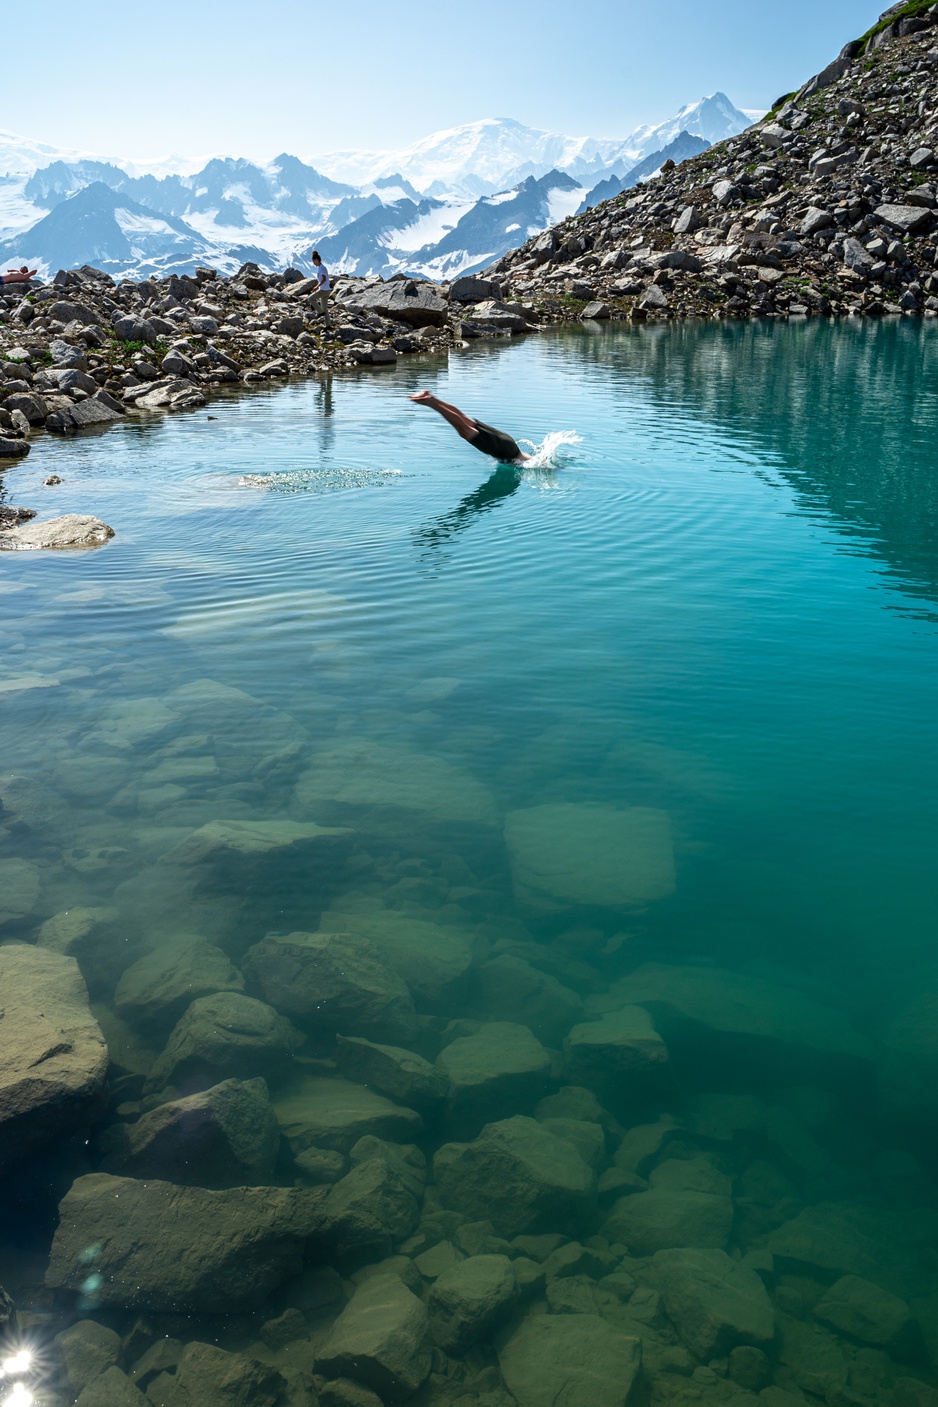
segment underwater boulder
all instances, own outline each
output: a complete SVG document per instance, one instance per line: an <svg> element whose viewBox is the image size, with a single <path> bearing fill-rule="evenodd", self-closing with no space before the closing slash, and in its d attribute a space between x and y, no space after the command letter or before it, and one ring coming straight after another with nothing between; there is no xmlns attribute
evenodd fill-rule
<svg viewBox="0 0 938 1407"><path fill-rule="evenodd" d="M505 819L505 838L509 853L516 899L524 907L548 913L581 906L616 908L642 905L668 896L675 887L674 860L669 817L665 811L642 807L620 809L600 804L552 803L509 813Z"/></svg>
<svg viewBox="0 0 938 1407"><path fill-rule="evenodd" d="M224 991L243 992L244 980L223 951L198 936L181 935L146 954L126 969L117 985L114 1002L117 1013L128 1022L151 1030L174 1026L193 1000Z"/></svg>
<svg viewBox="0 0 938 1407"><path fill-rule="evenodd" d="M394 1103L364 1086L343 1079L299 1074L274 1099L274 1109L283 1132L295 1155L312 1146L347 1153L362 1137L372 1134L380 1138L409 1143L421 1132L422 1122L418 1112Z"/></svg>
<svg viewBox="0 0 938 1407"><path fill-rule="evenodd" d="M145 1087L145 1093L152 1094L171 1088L190 1093L205 1089L227 1078L246 1079L281 1075L288 1069L294 1052L305 1040L288 1020L264 1003L236 992L223 992L197 999L190 1005L170 1035L165 1048L151 1069Z"/></svg>
<svg viewBox="0 0 938 1407"><path fill-rule="evenodd" d="M446 1112L448 1127L456 1137L473 1137L487 1123L532 1110L546 1091L550 1070L550 1056L527 1026L509 1022L484 1023L475 1034L457 1038L445 1047L437 1059L437 1068L448 1082Z"/></svg>
<svg viewBox="0 0 938 1407"><path fill-rule="evenodd" d="M314 1371L328 1377L348 1377L375 1391L384 1401L395 1402L412 1395L430 1374L432 1350L427 1309L397 1275L375 1275L360 1285L336 1321L315 1358Z"/></svg>
<svg viewBox="0 0 938 1407"><path fill-rule="evenodd" d="M559 1402L570 1407L627 1407L642 1364L642 1340L624 1332L596 1314L567 1314L532 1314L526 1317L504 1345L498 1348L499 1365L506 1385L521 1407L554 1407Z"/></svg>
<svg viewBox="0 0 938 1407"><path fill-rule="evenodd" d="M511 1262L507 1256L496 1254L469 1257L448 1269L436 1278L428 1296L431 1333L436 1343L449 1355L461 1354L480 1340L488 1337L499 1322L509 1314L517 1302L519 1295Z"/></svg>
<svg viewBox="0 0 938 1407"><path fill-rule="evenodd" d="M651 1270L653 1281L661 1295L666 1312L686 1345L697 1358L708 1363L713 1357L722 1357L739 1344L769 1345L774 1337L775 1328L773 1307L762 1281L756 1272L734 1260L721 1249L676 1248L658 1251L652 1259Z"/></svg>

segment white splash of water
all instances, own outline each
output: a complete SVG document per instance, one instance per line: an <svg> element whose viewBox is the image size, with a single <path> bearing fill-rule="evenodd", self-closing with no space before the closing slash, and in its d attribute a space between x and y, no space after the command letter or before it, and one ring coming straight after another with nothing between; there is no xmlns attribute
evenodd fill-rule
<svg viewBox="0 0 938 1407"><path fill-rule="evenodd" d="M582 437L571 430L550 431L539 444L525 439L520 442L529 455L523 467L532 469L557 468L563 451L582 442Z"/></svg>

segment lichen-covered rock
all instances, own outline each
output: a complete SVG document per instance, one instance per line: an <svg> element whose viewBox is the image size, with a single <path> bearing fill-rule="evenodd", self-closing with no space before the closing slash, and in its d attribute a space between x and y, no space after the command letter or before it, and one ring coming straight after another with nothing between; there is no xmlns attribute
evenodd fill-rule
<svg viewBox="0 0 938 1407"><path fill-rule="evenodd" d="M321 932L268 936L249 950L242 967L272 1005L318 1033L354 1035L377 1039L409 1041L416 1035L416 1017L410 992L402 978L383 960L372 941L354 934Z"/></svg>
<svg viewBox="0 0 938 1407"><path fill-rule="evenodd" d="M547 1052L526 1026L509 1022L488 1022L473 1035L457 1038L444 1048L437 1060L437 1066L449 1085L446 1108L448 1124L456 1136L471 1137L485 1125L516 1112L531 1110L546 1091L550 1062Z"/></svg>
<svg viewBox="0 0 938 1407"><path fill-rule="evenodd" d="M100 1173L78 1178L62 1201L46 1279L48 1288L86 1294L103 1308L144 1309L153 1311L222 1313L254 1305L302 1267L304 1247L321 1227L322 1194L315 1190L269 1187L243 1187L220 1191L118 1177Z"/></svg>
<svg viewBox="0 0 938 1407"><path fill-rule="evenodd" d="M667 896L674 888L674 862L669 820L665 812L641 806L622 810L599 804L552 803L510 813L505 820L505 837L510 857L516 897L521 905L548 912L579 906L617 908L647 903Z"/></svg>
<svg viewBox="0 0 938 1407"><path fill-rule="evenodd" d="M475 1343L487 1337L497 1325L511 1310L519 1297L511 1262L507 1256L496 1254L469 1257L448 1269L437 1277L429 1293L428 1302L431 1332L436 1343L449 1355L462 1354Z"/></svg>
<svg viewBox="0 0 938 1407"><path fill-rule="evenodd" d="M431 1364L431 1343L427 1309L396 1275L376 1275L361 1284L338 1318L315 1359L315 1371L329 1378L351 1378L376 1392L386 1401L398 1401L414 1393L429 1375Z"/></svg>
<svg viewBox="0 0 938 1407"><path fill-rule="evenodd" d="M189 1006L170 1035L164 1050L150 1071L146 1086L148 1093L174 1088L187 1092L196 1092L228 1078L248 1079L258 1075L268 1077L283 1074L303 1039L287 1019L265 1004L235 992L224 992L198 999Z"/></svg>
<svg viewBox="0 0 938 1407"><path fill-rule="evenodd" d="M775 1328L773 1308L763 1283L757 1274L719 1249L668 1249L656 1252L652 1262L652 1274L668 1315L686 1345L696 1357L706 1362L715 1357L723 1357L738 1344L767 1345L773 1340Z"/></svg>
<svg viewBox="0 0 938 1407"><path fill-rule="evenodd" d="M422 1122L418 1112L393 1103L363 1086L346 1080L315 1076L301 1076L294 1079L275 1099L274 1108L283 1133L295 1153L300 1153L312 1145L347 1153L359 1139L369 1134L409 1143L420 1133Z"/></svg>
<svg viewBox="0 0 938 1407"><path fill-rule="evenodd" d="M442 1204L476 1220L489 1219L500 1234L508 1235L577 1225L588 1213L594 1188L594 1175L571 1142L556 1137L533 1119L518 1116L488 1125L472 1143L448 1143L437 1151L432 1167Z"/></svg>
<svg viewBox="0 0 938 1407"><path fill-rule="evenodd" d="M521 1407L599 1407L627 1407L642 1364L642 1340L625 1333L597 1315L584 1314L540 1315L529 1315L498 1351L499 1365L507 1387Z"/></svg>
<svg viewBox="0 0 938 1407"><path fill-rule="evenodd" d="M227 1080L207 1090L182 1099L162 1104L133 1123L114 1124L101 1138L102 1170L124 1175L212 1187L228 1187L263 1184L272 1177L280 1143L280 1132L263 1079Z"/></svg>
<svg viewBox="0 0 938 1407"><path fill-rule="evenodd" d="M0 1168L6 1168L38 1149L86 1129L102 1110L108 1054L102 1033L88 1006L87 991L75 960L31 945L9 944L0 949Z"/></svg>

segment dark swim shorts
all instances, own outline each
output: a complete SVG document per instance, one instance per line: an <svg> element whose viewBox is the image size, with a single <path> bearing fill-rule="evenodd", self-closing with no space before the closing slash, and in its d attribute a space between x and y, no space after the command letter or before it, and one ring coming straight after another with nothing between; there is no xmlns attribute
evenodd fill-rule
<svg viewBox="0 0 938 1407"><path fill-rule="evenodd" d="M517 459L521 452L519 447L513 438L507 434L490 426L479 420L474 421L479 433L469 443L483 453L503 462L510 462Z"/></svg>

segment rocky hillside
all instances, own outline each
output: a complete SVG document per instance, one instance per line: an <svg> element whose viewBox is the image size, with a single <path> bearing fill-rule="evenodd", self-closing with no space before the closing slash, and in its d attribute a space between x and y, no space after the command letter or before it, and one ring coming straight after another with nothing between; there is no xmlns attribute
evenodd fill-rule
<svg viewBox="0 0 938 1407"><path fill-rule="evenodd" d="M637 192L620 195L537 236L490 268L517 298L553 318L733 316L788 314L938 314L938 5L909 0L889 9L867 35L846 45L839 57L797 91L779 100L763 122L668 170Z"/></svg>

